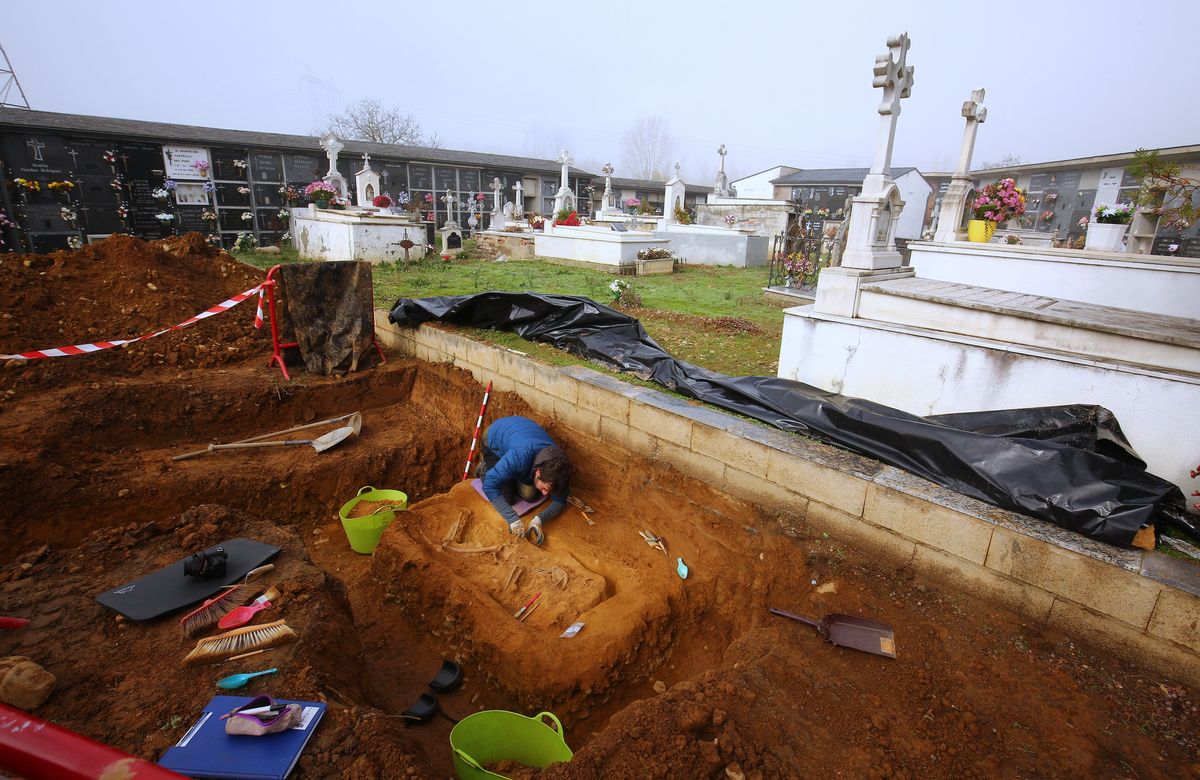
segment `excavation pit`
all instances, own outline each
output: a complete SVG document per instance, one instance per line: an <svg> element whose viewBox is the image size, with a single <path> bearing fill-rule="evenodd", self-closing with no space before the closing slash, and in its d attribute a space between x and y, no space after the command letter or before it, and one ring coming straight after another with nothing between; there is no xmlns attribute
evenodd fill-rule
<svg viewBox="0 0 1200 780"><path fill-rule="evenodd" d="M1195 776L1200 715L1194 694L1167 670L1138 667L908 567L884 566L839 538L811 530L803 503L792 512L770 512L676 470L668 459L641 457L539 414L517 394L493 393L487 418L524 413L544 423L577 465L573 493L595 511L588 517L572 505L548 525L542 547L512 537L492 508L460 478L484 388L466 371L389 354L387 364L343 377L281 376L266 365L270 344L237 309L170 336L114 352L4 366L0 383L0 614L32 618L24 629L0 632L0 655L26 655L59 678L56 690L37 715L151 761L182 737L223 676L277 666L280 671L245 692L329 701L329 712L302 757L295 777L449 777L452 771L446 719L407 728L401 714L423 694L446 658L464 666L463 686L438 696L443 710L458 719L483 708L559 714L575 758L542 777L802 777L835 772L854 777L1077 776L1134 772L1140 777ZM13 318L0 320L0 350L41 347L48 332L71 344L171 324L255 283L261 273L189 244L171 250L122 238L112 245L37 259L0 259L0 293ZM299 640L243 661L184 668L179 663L195 643L182 637L175 616L141 625L120 619L93 598L204 547L241 536L281 546L270 580L283 596L262 619L286 619ZM174 454L353 412L364 414L361 433L320 454L307 447L220 452L174 463ZM813 616L842 611L888 622L895 627L897 660L827 645L809 628L768 615L771 606ZM337 510L365 486L404 491L409 498L370 557L350 550ZM522 622L512 615L538 591L541 604ZM668 555L646 544L639 530L665 537ZM577 620L586 626L572 639L559 634ZM687 581L675 574L676 557L691 568Z"/></svg>

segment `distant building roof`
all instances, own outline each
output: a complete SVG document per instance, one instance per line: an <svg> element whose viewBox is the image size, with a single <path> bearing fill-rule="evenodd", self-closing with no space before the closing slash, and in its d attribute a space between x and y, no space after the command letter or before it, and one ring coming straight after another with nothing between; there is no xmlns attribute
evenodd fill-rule
<svg viewBox="0 0 1200 780"><path fill-rule="evenodd" d="M189 142L222 145L240 145L304 151L323 154L318 137L213 128L177 124L8 108L0 108L0 127L8 126L66 133L116 135L162 142ZM345 153L360 155L365 152L374 156L395 158L410 161L464 165L492 168L559 173L562 169L558 161L456 150L374 143L340 138L345 145ZM596 177L593 173L570 167L570 173L587 177Z"/></svg>
<svg viewBox="0 0 1200 780"><path fill-rule="evenodd" d="M623 178L613 177L611 180L614 187L625 189L658 190L665 190L666 182L655 180ZM692 192L704 194L711 193L714 188L707 186L690 184L685 182L685 192Z"/></svg>
<svg viewBox="0 0 1200 780"><path fill-rule="evenodd" d="M863 168L802 169L796 172L771 181L771 185L850 185L861 184L871 169ZM915 170L915 167L892 167L890 175L893 179Z"/></svg>
<svg viewBox="0 0 1200 780"><path fill-rule="evenodd" d="M1001 173L1024 173L1109 165L1123 165L1133 161L1135 152L1131 151L1117 153L1035 163L1031 163L991 168L980 168L971 170L971 175L975 177L995 175ZM1175 161L1187 159L1200 159L1200 144L1169 147L1156 149L1161 159L1168 161Z"/></svg>

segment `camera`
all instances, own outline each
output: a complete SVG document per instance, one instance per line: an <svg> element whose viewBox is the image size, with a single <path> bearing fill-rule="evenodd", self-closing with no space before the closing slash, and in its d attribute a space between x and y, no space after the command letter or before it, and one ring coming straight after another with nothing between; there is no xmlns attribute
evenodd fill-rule
<svg viewBox="0 0 1200 780"><path fill-rule="evenodd" d="M184 560L184 572L185 576L209 579L222 577L226 574L227 554L222 548L218 547L213 549L195 553Z"/></svg>

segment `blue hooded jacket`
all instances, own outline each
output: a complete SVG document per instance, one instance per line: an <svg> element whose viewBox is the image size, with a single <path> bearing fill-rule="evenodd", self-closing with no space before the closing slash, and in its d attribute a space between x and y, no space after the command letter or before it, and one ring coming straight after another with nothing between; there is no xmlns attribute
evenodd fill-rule
<svg viewBox="0 0 1200 780"><path fill-rule="evenodd" d="M495 420L485 431L485 446L500 460L487 470L482 480L484 494L510 525L520 519L502 495L501 487L504 483L514 480L530 485L534 484L535 458L544 448L557 446L544 429L534 421L520 416L510 416ZM549 507L538 513L544 523L558 515L564 508L569 491L569 485L555 484Z"/></svg>

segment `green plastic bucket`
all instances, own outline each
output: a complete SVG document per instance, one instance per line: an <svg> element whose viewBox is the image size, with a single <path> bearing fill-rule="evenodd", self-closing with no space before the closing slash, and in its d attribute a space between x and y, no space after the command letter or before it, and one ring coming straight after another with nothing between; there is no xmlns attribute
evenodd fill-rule
<svg viewBox="0 0 1200 780"><path fill-rule="evenodd" d="M377 546L384 530L394 519L396 510L402 511L407 508L407 494L397 490L378 490L366 485L360 489L355 497L343 505L339 511L339 517L351 547L356 552L363 554L372 554ZM389 502L389 507L384 507L372 514L360 517L347 517L355 506L364 501L375 502L382 501Z"/></svg>
<svg viewBox="0 0 1200 780"><path fill-rule="evenodd" d="M552 712L541 712L531 718L503 710L484 710L466 717L452 728L449 736L455 773L460 780L472 780L507 777L482 768L486 764L509 760L541 769L555 762L569 761L573 755L562 736L563 726ZM548 717L554 724L553 728L542 720Z"/></svg>

